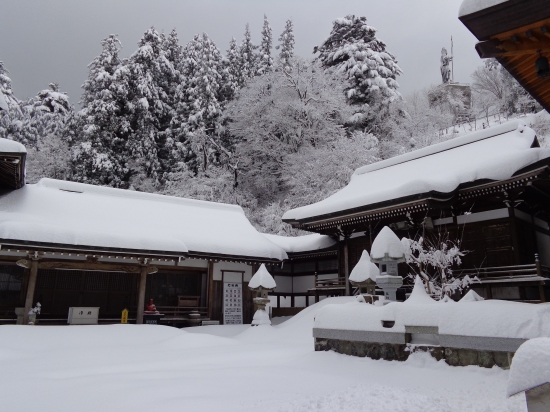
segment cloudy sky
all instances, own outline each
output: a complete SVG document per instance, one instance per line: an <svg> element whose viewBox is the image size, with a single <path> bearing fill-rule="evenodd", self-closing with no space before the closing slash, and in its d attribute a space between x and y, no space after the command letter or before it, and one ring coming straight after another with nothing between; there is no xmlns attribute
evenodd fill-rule
<svg viewBox="0 0 550 412"><path fill-rule="evenodd" d="M378 37L386 43L388 50L396 56L405 75L398 77L402 95L440 82L439 59L442 46L450 49L450 37L454 39L455 81L469 83L471 73L481 62L474 49L475 39L457 18L460 0L181 0L2 0L0 26L0 59L10 72L16 97L23 98L32 96L52 82L58 82L62 90L68 92L73 104L78 102L81 92L80 87L87 75L87 66L101 50L100 40L112 33L118 34L123 45L122 57L131 55L144 31L151 26L167 32L176 27L182 45L187 43L195 33L207 32L224 54L232 35L240 42L246 23L250 23L254 43L259 43L264 12L268 17L276 40L284 27L285 20L292 17L295 27L296 53L303 57L311 57L313 47L321 43L329 35L334 18L352 14L366 16L369 23L378 30Z"/></svg>

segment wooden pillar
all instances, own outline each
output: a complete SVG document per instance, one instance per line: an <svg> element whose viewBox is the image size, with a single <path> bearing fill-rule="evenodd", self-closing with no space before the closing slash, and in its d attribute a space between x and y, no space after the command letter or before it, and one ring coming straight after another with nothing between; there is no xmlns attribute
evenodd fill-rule
<svg viewBox="0 0 550 412"><path fill-rule="evenodd" d="M136 324L143 324L144 307L145 301L146 282L147 276L147 266L142 266L140 272L140 278L138 290L137 312L136 319Z"/></svg>
<svg viewBox="0 0 550 412"><path fill-rule="evenodd" d="M510 230L512 237L512 244L514 251L514 256L515 262L513 264L518 265L522 263L520 257L520 248L518 236L518 231L514 207L508 207L509 212Z"/></svg>
<svg viewBox="0 0 550 412"><path fill-rule="evenodd" d="M345 287L345 294L346 296L350 296L350 292L349 273L349 255L348 238L347 235L344 239L344 265Z"/></svg>
<svg viewBox="0 0 550 412"><path fill-rule="evenodd" d="M38 259L31 259L30 262L30 272L25 302L25 307L24 311L23 324L26 325L29 323L29 313L33 306L33 301L37 278L38 268Z"/></svg>
<svg viewBox="0 0 550 412"><path fill-rule="evenodd" d="M212 319L213 313L213 282L214 264L212 261L208 261L207 269L208 289L208 297L207 301L208 309L208 318Z"/></svg>
<svg viewBox="0 0 550 412"><path fill-rule="evenodd" d="M537 274L537 276L542 277L543 273L542 274L542 269L538 253L536 253L535 256L535 262ZM539 292L541 304L546 302L544 286L544 282L541 282L539 286Z"/></svg>

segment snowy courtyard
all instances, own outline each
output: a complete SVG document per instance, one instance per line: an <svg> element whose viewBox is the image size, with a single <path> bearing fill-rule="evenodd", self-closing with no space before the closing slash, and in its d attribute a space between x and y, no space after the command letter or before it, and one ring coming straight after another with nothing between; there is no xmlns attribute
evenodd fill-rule
<svg viewBox="0 0 550 412"><path fill-rule="evenodd" d="M407 362L386 361L346 356L330 352L315 352L312 335L314 316L319 308L329 303L346 303L356 298L327 298L279 325L252 327L245 325L210 326L182 329L150 325L70 326L0 326L0 397L3 411L71 412L76 411L260 411L404 411L408 412L453 411L525 411L523 394L507 399L506 394L508 371L475 367L452 367L423 354L412 355Z"/></svg>

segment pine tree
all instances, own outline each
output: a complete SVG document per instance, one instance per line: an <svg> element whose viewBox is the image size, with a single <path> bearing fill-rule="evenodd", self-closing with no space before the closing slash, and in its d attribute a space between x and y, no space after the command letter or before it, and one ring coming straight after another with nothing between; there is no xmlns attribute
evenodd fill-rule
<svg viewBox="0 0 550 412"><path fill-rule="evenodd" d="M190 159L198 158L203 170L206 170L207 166L216 155L211 143L217 139L223 106L222 76L223 68L223 59L219 50L207 34L203 33L194 37L184 49L183 72L185 80L178 89L178 97L184 104L180 106L176 122L181 124L180 135L186 136L181 141L183 153ZM195 164L190 167L196 171L197 164Z"/></svg>
<svg viewBox="0 0 550 412"><path fill-rule="evenodd" d="M239 50L241 67L240 66L240 70L245 81L257 75L258 71L258 57L256 53L257 46L253 45L249 27L249 23L246 26L244 37Z"/></svg>
<svg viewBox="0 0 550 412"><path fill-rule="evenodd" d="M285 28L281 34L279 38L280 44L275 48L280 49L279 60L278 64L285 70L289 70L291 66L291 60L294 55L294 46L295 42L293 30L293 23L291 19L286 21Z"/></svg>
<svg viewBox="0 0 550 412"><path fill-rule="evenodd" d="M27 144L27 136L23 127L24 122L28 120L28 116L22 111L20 105L21 103L13 94L11 79L8 75L8 70L4 67L4 63L0 60L0 90L8 107L8 111L0 110L0 137L18 141L24 144Z"/></svg>
<svg viewBox="0 0 550 412"><path fill-rule="evenodd" d="M319 53L317 59L326 68L333 69L344 74L349 82L349 87L346 92L350 102L360 104L371 104L391 101L400 96L397 90L399 86L395 78L402 73L394 56L386 50L386 45L376 37L376 29L368 25L365 17L357 17L353 15L349 15L344 18L336 19L333 23L333 28L329 36L321 46L314 49L314 53Z"/></svg>
<svg viewBox="0 0 550 412"><path fill-rule="evenodd" d="M128 81L127 67L123 65L119 57L119 51L122 46L116 35L110 35L101 42L103 50L88 66L90 70L87 79L83 85L83 92L81 102L82 108L73 121L72 129L74 134L73 149L73 158L74 180L87 183L120 187L128 187L129 171L127 163L130 156L128 145L128 140L133 130L130 125L129 116L133 111L130 105L131 96Z"/></svg>
<svg viewBox="0 0 550 412"><path fill-rule="evenodd" d="M269 72L273 70L273 60L271 55L272 41L272 30L267 19L267 15L264 15L264 22L262 32L262 38L259 50L258 74L262 75Z"/></svg>
<svg viewBox="0 0 550 412"><path fill-rule="evenodd" d="M232 100L237 92L244 84L245 80L240 69L240 58L238 45L234 37L233 37L230 42L225 58L223 60L223 87L222 85L223 100Z"/></svg>
<svg viewBox="0 0 550 412"><path fill-rule="evenodd" d="M132 103L135 110L134 114L136 126L130 140L130 145L136 164L137 179L150 179L154 185L160 182L170 163L169 154L172 147L166 147L167 137L171 132L170 128L174 114L174 102L176 94L176 87L180 80L179 73L170 61L165 48L165 36L159 34L154 27L146 31L138 44L138 49L128 60L128 68L131 75L132 87L135 93Z"/></svg>

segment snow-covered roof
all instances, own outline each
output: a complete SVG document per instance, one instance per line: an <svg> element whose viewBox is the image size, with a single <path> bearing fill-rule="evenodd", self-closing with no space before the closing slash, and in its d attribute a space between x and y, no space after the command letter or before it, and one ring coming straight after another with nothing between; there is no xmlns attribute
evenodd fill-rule
<svg viewBox="0 0 550 412"><path fill-rule="evenodd" d="M406 251L404 246L397 236L388 226L384 226L378 234L373 242L371 250L371 256L375 261L383 259L386 255L392 259L404 259Z"/></svg>
<svg viewBox="0 0 550 412"><path fill-rule="evenodd" d="M5 98L2 92L0 92L0 109L6 111L10 110L9 109Z"/></svg>
<svg viewBox="0 0 550 412"><path fill-rule="evenodd" d="M550 338L542 337L529 340L521 345L514 355L511 366L508 380L507 391L507 395L511 396L524 391L529 390L550 382Z"/></svg>
<svg viewBox="0 0 550 412"><path fill-rule="evenodd" d="M285 251L268 240L252 226L239 206L180 198L50 179L41 179L39 183L27 185L19 190L10 192L0 197L0 239L7 240L86 246L97 248L115 248L130 250L184 253L191 252L257 258L282 260L287 258Z"/></svg>
<svg viewBox="0 0 550 412"><path fill-rule="evenodd" d="M276 289L276 283L274 279L266 268L262 263L259 269L253 276L249 282L248 287L251 289L257 289L261 287L265 289Z"/></svg>
<svg viewBox="0 0 550 412"><path fill-rule="evenodd" d="M359 283L365 282L369 279L376 283L376 278L379 274L379 270L377 266L370 259L368 251L364 250L362 254L360 259L351 272L348 279L352 282Z"/></svg>
<svg viewBox="0 0 550 412"><path fill-rule="evenodd" d="M550 150L534 147L535 131L525 126L525 120L514 120L503 124L462 136L357 169L352 176L348 185L328 198L314 204L290 210L284 214L283 219L287 221L298 220L322 216L362 207L370 206L383 202L431 192L449 193L455 190L461 184L483 179L504 180L512 177L515 172L540 160L550 157Z"/></svg>
<svg viewBox="0 0 550 412"><path fill-rule="evenodd" d="M405 333L405 326L437 327L439 335L454 335L482 337L529 339L537 337L550 337L550 303L535 304L508 301L494 300L429 304L414 301L393 302L383 306L379 306L357 302L340 305L328 305L319 310L315 319L315 328L327 329ZM382 321L395 321L393 328L384 328Z"/></svg>
<svg viewBox="0 0 550 412"><path fill-rule="evenodd" d="M459 10L459 17L460 17L474 13L505 2L510 0L463 0Z"/></svg>
<svg viewBox="0 0 550 412"><path fill-rule="evenodd" d="M265 237L283 249L288 253L296 253L320 250L328 248L334 245L337 242L332 238L325 235L315 234L292 237L268 234L264 234Z"/></svg>
<svg viewBox="0 0 550 412"><path fill-rule="evenodd" d="M26 153L26 149L25 146L15 141L9 139L1 138L0 139L0 152L7 153ZM1 92L0 95L1 97Z"/></svg>

